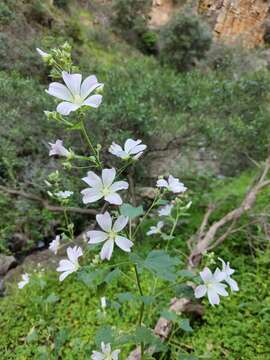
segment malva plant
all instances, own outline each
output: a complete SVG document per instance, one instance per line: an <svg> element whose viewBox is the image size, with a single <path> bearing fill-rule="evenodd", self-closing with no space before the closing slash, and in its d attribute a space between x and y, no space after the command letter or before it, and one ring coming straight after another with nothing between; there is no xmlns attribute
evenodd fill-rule
<svg viewBox="0 0 270 360"><path fill-rule="evenodd" d="M207 296L211 305L219 304L221 296L228 296L227 286L233 291L238 291L238 284L231 277L234 271L230 266L221 259L222 269L216 268L213 274L207 266L199 273L200 277L183 269L179 256L171 256L174 252L173 239L180 218L186 215L191 205L187 193L187 189L179 179L171 175L167 179L157 178L154 200L147 210L126 202L128 198L126 192L134 185L124 179L124 174L131 174L136 163L143 155L147 147L141 140L127 139L123 145L112 143L108 151L121 166L104 165L104 161L101 157L101 145L95 144L88 133L86 125L89 110L94 108L96 112L102 101L103 86L93 74L82 81L82 74L72 72L76 69L71 60L71 49L67 43L61 48L47 52L37 49L46 64L51 67L51 77L57 79L62 78L62 82L53 82L46 93L62 101L53 112L45 112L48 119L56 121L67 130L79 131L88 149L88 155L81 155L65 147L61 139L49 143L49 155L64 159L63 164L65 169L85 169L85 176L81 178L82 189L61 189L60 172L54 172L49 176L47 184L50 188L49 195L66 208L74 193L80 194L82 203L87 206L99 205L100 211L96 216L96 224L85 233L85 244L75 244L73 226L65 210L66 229L51 242L49 249L56 255L61 247L66 247L67 258L61 260L56 270L60 273L59 280L65 283L72 276L76 275L78 280L94 287L105 283L109 284L113 279L123 276L130 278L130 292L125 295L131 302L133 298L139 303L137 324L131 325L128 335L111 329L110 336L105 331L97 350L93 350L91 358L95 360L107 359L119 359L121 355L121 345L140 346L141 359L150 359L147 350L149 346L157 352L166 351L166 347L153 333L144 322L147 308L158 307L159 295L165 289L181 285L185 286L188 279L193 297L200 298ZM150 240L149 236L160 239L159 244L146 255L140 253L140 242ZM143 289L141 279L146 272L152 273L154 286L148 293ZM18 285L20 289L31 284L31 277L26 273ZM111 304L106 301L106 291L102 296L101 304L103 311ZM163 218L150 226L145 226L153 215ZM121 257L122 261L115 263L114 257ZM77 161L85 163L80 168ZM83 183L88 185L83 189Z"/></svg>

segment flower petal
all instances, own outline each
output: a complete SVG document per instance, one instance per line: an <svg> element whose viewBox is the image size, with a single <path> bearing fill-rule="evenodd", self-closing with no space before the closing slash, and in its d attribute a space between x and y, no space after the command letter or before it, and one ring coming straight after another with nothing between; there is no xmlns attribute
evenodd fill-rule
<svg viewBox="0 0 270 360"><path fill-rule="evenodd" d="M131 153L129 152L143 141L141 140L139 140L127 139L124 145L124 149L127 153Z"/></svg>
<svg viewBox="0 0 270 360"><path fill-rule="evenodd" d="M59 277L59 279L61 282L68 276L75 271L66 271L62 273Z"/></svg>
<svg viewBox="0 0 270 360"><path fill-rule="evenodd" d="M129 218L125 216L122 215L118 217L113 226L113 231L118 232L119 232L127 225Z"/></svg>
<svg viewBox="0 0 270 360"><path fill-rule="evenodd" d="M209 301L212 306L217 305L220 303L220 299L218 294L217 293L214 288L210 288L210 290L208 287L208 293L207 291L208 299Z"/></svg>
<svg viewBox="0 0 270 360"><path fill-rule="evenodd" d="M101 192L94 188L88 188L83 190L82 189L81 193L83 196L82 200L84 204L86 204L94 202L102 198L103 196L103 194Z"/></svg>
<svg viewBox="0 0 270 360"><path fill-rule="evenodd" d="M63 70L62 75L63 79L68 88L73 95L80 95L80 91L82 76L81 74L70 74L64 71Z"/></svg>
<svg viewBox="0 0 270 360"><path fill-rule="evenodd" d="M133 155L144 151L147 147L146 145L139 145L133 148L129 151L129 154Z"/></svg>
<svg viewBox="0 0 270 360"><path fill-rule="evenodd" d="M110 168L112 169L103 169L102 172L102 180L103 184L105 187L109 187L113 182L115 178L116 174L116 172L115 168Z"/></svg>
<svg viewBox="0 0 270 360"><path fill-rule="evenodd" d="M111 354L112 360L118 360L118 357L121 351L122 350L115 349L117 350L114 350Z"/></svg>
<svg viewBox="0 0 270 360"><path fill-rule="evenodd" d="M106 232L100 231L88 231L86 234L86 235L89 239L88 243L91 244L96 244L104 241L108 238L108 234Z"/></svg>
<svg viewBox="0 0 270 360"><path fill-rule="evenodd" d="M91 171L89 171L86 177L82 178L82 180L92 187L95 188L101 189L102 187L102 182L100 177L93 172Z"/></svg>
<svg viewBox="0 0 270 360"><path fill-rule="evenodd" d="M102 353L95 351L93 351L91 357L92 360L104 360L104 355Z"/></svg>
<svg viewBox="0 0 270 360"><path fill-rule="evenodd" d="M82 83L80 91L80 96L84 99L93 91L98 87L102 86L102 84L98 83L98 81L95 75L91 75L87 77Z"/></svg>
<svg viewBox="0 0 270 360"><path fill-rule="evenodd" d="M229 277L225 280L227 282L230 287L232 291L237 291L235 292L239 291L239 288L237 282L233 279Z"/></svg>
<svg viewBox="0 0 270 360"><path fill-rule="evenodd" d="M120 248L124 251L126 252L130 252L132 250L130 250L133 245L133 244L134 243L125 237L121 236L116 236L115 241L115 242L119 248Z"/></svg>
<svg viewBox="0 0 270 360"><path fill-rule="evenodd" d="M159 179L156 184L157 187L166 187L167 189L168 186L168 182L167 181L163 179Z"/></svg>
<svg viewBox="0 0 270 360"><path fill-rule="evenodd" d="M117 193L113 193L109 195L104 197L105 200L111 204L116 205L121 205L123 202L121 197Z"/></svg>
<svg viewBox="0 0 270 360"><path fill-rule="evenodd" d="M107 210L104 214L100 214L96 215L96 220L100 227L106 232L110 232L112 228L112 219L108 211Z"/></svg>
<svg viewBox="0 0 270 360"><path fill-rule="evenodd" d="M200 298L204 296L205 296L205 295L207 291L207 287L204 285L200 285L196 287L194 292L195 298Z"/></svg>
<svg viewBox="0 0 270 360"><path fill-rule="evenodd" d="M100 105L102 101L102 95L92 95L83 102L83 105L86 105L94 108L98 108Z"/></svg>
<svg viewBox="0 0 270 360"><path fill-rule="evenodd" d="M211 271L208 267L206 267L203 269L204 270L200 272L200 275L202 279L204 282L211 281L212 281L213 277L213 275Z"/></svg>
<svg viewBox="0 0 270 360"><path fill-rule="evenodd" d="M76 111L79 107L80 109L80 105L74 104L70 102L60 102L62 103L58 104L57 109L56 107L57 112L61 114L62 115L69 115L70 113L71 112Z"/></svg>
<svg viewBox="0 0 270 360"><path fill-rule="evenodd" d="M227 296L229 295L225 288L226 286L225 284L217 283L219 284L215 284L214 287L214 288L217 293L218 294L222 296Z"/></svg>
<svg viewBox="0 0 270 360"><path fill-rule="evenodd" d="M57 82L54 82L49 85L49 89L47 90L45 90L48 94L53 96L62 100L68 101L72 101L72 95L67 87L62 84Z"/></svg>
<svg viewBox="0 0 270 360"><path fill-rule="evenodd" d="M74 264L70 261L66 259L62 260L60 260L59 265L56 270L57 272L70 271L74 271Z"/></svg>
<svg viewBox="0 0 270 360"><path fill-rule="evenodd" d="M118 181L114 183L113 183L110 188L112 188L110 189L114 192L121 190L125 190L128 189L129 185L126 181Z"/></svg>
<svg viewBox="0 0 270 360"><path fill-rule="evenodd" d="M107 240L103 246L101 251L100 256L101 260L107 259L108 261L111 258L114 246L114 241L112 240Z"/></svg>

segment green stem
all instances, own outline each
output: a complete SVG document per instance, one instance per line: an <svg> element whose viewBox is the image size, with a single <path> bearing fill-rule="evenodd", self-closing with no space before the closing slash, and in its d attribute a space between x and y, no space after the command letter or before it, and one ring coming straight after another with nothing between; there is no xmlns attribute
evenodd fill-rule
<svg viewBox="0 0 270 360"><path fill-rule="evenodd" d="M102 168L102 166L100 162L99 157L97 153L97 152L92 144L92 143L89 136L88 136L86 128L84 123L84 119L82 117L81 122L81 130L84 137L86 141L86 142L90 149L93 153L95 157L97 164L99 168Z"/></svg>
<svg viewBox="0 0 270 360"><path fill-rule="evenodd" d="M139 275L136 263L134 266L134 267L136 279L138 289L141 296L144 296L143 293L142 289ZM140 307L139 317L139 321L138 322L140 327L142 324L144 312L144 304L143 300ZM144 342L141 342L140 347L141 345L141 359L143 359L144 353Z"/></svg>
<svg viewBox="0 0 270 360"><path fill-rule="evenodd" d="M135 238L135 236L141 225L144 221L147 216L148 216L152 209L156 204L159 196L159 192L155 197L151 205L147 211L142 218L140 222L137 226L133 234L133 238ZM161 200L161 197L160 198Z"/></svg>

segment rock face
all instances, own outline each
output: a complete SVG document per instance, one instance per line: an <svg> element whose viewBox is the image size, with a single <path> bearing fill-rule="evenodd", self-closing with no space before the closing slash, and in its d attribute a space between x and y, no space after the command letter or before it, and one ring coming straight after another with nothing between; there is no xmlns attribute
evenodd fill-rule
<svg viewBox="0 0 270 360"><path fill-rule="evenodd" d="M251 48L263 44L265 34L266 24L270 17L270 3L266 0L199 0L198 11L200 14L205 15L213 29L216 39L220 39L225 42L230 44L239 42L245 46Z"/></svg>

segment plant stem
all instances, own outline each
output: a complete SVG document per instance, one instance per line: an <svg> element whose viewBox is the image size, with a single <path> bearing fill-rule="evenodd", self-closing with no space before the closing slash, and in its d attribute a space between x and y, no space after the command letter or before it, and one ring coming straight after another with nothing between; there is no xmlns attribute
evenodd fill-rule
<svg viewBox="0 0 270 360"><path fill-rule="evenodd" d="M147 211L142 218L140 222L137 226L133 234L133 238L135 238L135 236L141 225L152 209L156 204L159 196L159 192L155 197L151 205ZM161 200L161 195L160 198Z"/></svg>
<svg viewBox="0 0 270 360"><path fill-rule="evenodd" d="M93 153L95 157L97 164L99 168L102 168L97 152L92 144L92 143L89 136L88 136L84 121L83 117L81 120L81 130L84 137L86 141L86 142L90 149Z"/></svg>
<svg viewBox="0 0 270 360"><path fill-rule="evenodd" d="M137 266L135 263L134 267L136 278L137 285L139 292L141 296L144 296L143 293L142 289L139 275L137 267ZM144 302L142 301L140 308L139 319L140 320L138 322L140 327L142 324L143 317L144 313ZM141 345L141 359L143 359L144 353L144 342L141 342L140 347Z"/></svg>

